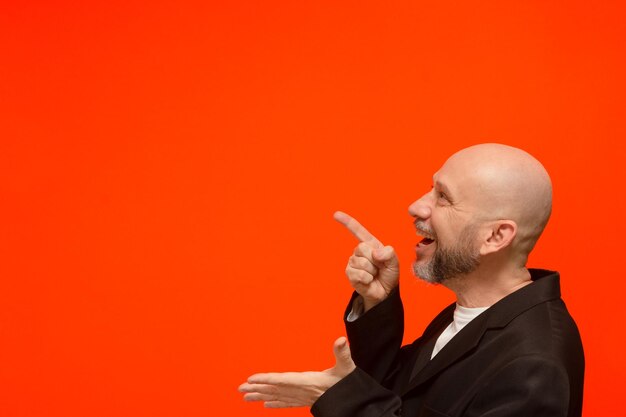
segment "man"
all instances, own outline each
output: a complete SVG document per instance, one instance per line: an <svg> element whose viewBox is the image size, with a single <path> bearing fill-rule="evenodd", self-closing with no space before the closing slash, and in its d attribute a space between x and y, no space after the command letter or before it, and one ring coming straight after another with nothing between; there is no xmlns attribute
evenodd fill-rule
<svg viewBox="0 0 626 417"><path fill-rule="evenodd" d="M415 274L428 282L439 283L456 293L457 302L440 312L415 343L401 347L403 332L403 311L398 288L398 260L392 247L385 246L354 219L344 213L335 212L335 219L346 226L360 241L349 260L346 273L355 291L345 315L350 348L342 337L334 345L336 366L321 372L256 374L239 387L247 401L264 401L267 407L312 406L311 413L318 417L343 416L490 416L580 416L582 409L584 358L579 333L560 296L558 272L526 269L527 258L550 217L552 186L548 174L537 160L522 150L499 144L482 144L465 149L453 155L433 177L433 189L408 207L418 234L422 238L416 248Z"/></svg>

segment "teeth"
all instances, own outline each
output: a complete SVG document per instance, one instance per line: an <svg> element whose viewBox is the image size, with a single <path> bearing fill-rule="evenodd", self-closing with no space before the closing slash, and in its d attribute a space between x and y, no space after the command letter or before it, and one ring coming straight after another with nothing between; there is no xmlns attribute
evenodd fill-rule
<svg viewBox="0 0 626 417"><path fill-rule="evenodd" d="M434 240L434 237L429 233L423 230L419 229L417 229L417 235L418 235L425 238L432 240Z"/></svg>

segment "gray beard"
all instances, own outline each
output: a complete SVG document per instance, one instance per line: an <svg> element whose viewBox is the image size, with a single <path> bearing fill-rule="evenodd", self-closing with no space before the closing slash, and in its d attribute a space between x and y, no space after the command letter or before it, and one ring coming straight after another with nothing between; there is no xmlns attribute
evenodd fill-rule
<svg viewBox="0 0 626 417"><path fill-rule="evenodd" d="M413 263L414 274L419 278L427 282L434 284L439 284L447 280L470 273L477 269L480 263L480 254L478 250L473 247L473 241L475 237L475 230L470 226L463 231L461 241L452 248L446 248L438 247L435 251L434 258L426 264L420 265Z"/></svg>

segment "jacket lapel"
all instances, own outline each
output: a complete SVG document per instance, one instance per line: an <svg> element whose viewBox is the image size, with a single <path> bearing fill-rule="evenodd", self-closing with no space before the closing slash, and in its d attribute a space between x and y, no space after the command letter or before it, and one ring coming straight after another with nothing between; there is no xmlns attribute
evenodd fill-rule
<svg viewBox="0 0 626 417"><path fill-rule="evenodd" d="M438 335L428 339L424 346L420 351L418 355L409 380L413 380L418 373L426 366L428 365L431 359L432 354Z"/></svg>
<svg viewBox="0 0 626 417"><path fill-rule="evenodd" d="M438 338L443 331L452 321L456 303L453 303L441 312L431 323L424 332L421 338L425 341L416 358L409 380L411 380L430 362L435 343Z"/></svg>
<svg viewBox="0 0 626 417"><path fill-rule="evenodd" d="M449 307L436 318L424 335L428 340L418 356L408 384L402 395L429 380L453 364L469 354L477 347L486 330L505 327L512 320L520 314L540 303L560 297L559 278L558 273L542 270L530 270L534 282L511 294L499 301L473 320L451 339L434 358L429 360L438 337L452 319L453 306Z"/></svg>
<svg viewBox="0 0 626 417"><path fill-rule="evenodd" d="M428 343L429 348L422 351L427 351L426 364L419 368L415 367L409 383L403 394L422 384L439 373L452 364L456 362L477 346L486 329L485 317L482 315L472 321L450 340L431 361L430 357L438 336L433 337Z"/></svg>

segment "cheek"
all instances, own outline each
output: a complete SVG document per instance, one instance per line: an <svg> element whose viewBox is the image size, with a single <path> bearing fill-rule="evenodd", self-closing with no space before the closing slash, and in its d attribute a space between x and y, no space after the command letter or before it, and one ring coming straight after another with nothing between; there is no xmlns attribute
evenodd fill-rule
<svg viewBox="0 0 626 417"><path fill-rule="evenodd" d="M430 225L436 236L437 240L445 239L449 233L450 222L442 212L437 212L432 214L430 220Z"/></svg>
<svg viewBox="0 0 626 417"><path fill-rule="evenodd" d="M431 218L431 226L436 235L438 242L444 246L446 246L457 241L460 236L463 229L463 224L452 214L448 211L439 210L436 214L434 212Z"/></svg>

